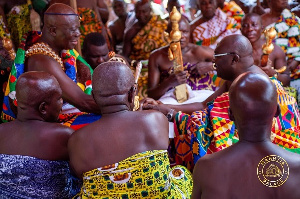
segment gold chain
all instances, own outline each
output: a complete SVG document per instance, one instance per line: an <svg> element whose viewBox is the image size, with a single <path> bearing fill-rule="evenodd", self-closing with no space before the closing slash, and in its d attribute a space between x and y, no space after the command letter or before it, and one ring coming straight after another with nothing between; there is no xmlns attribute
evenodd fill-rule
<svg viewBox="0 0 300 199"><path fill-rule="evenodd" d="M40 43L36 43L29 48L25 53L25 56L28 57L29 57L36 54L41 54L52 57L54 59L60 64L63 70L64 70L64 68L62 60L53 50L48 44L42 42Z"/></svg>

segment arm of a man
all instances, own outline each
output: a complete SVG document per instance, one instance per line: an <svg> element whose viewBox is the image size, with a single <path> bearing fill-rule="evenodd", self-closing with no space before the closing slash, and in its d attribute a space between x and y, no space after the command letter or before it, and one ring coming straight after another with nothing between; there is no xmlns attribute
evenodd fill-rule
<svg viewBox="0 0 300 199"><path fill-rule="evenodd" d="M97 0L97 3L98 11L101 17L103 23L106 24L107 20L108 22L109 13L108 8L105 2L103 1L105 0Z"/></svg>
<svg viewBox="0 0 300 199"><path fill-rule="evenodd" d="M160 78L159 63L161 63L164 61L160 55L161 54L161 50L157 50L150 54L148 69L149 69L148 74L148 95L154 99L158 99L167 92L167 91L175 86L179 85L181 80L177 81L176 77L174 78L170 77L166 78L163 82L160 82ZM181 74L177 74L178 78L181 78L184 83L186 80L184 73L179 73Z"/></svg>
<svg viewBox="0 0 300 199"><path fill-rule="evenodd" d="M129 63L131 62L130 57L129 59L132 49L132 41L131 41L136 34L137 32L135 30L135 24L126 32L125 33L124 37L123 48L122 55L126 58Z"/></svg>
<svg viewBox="0 0 300 199"><path fill-rule="evenodd" d="M207 178L205 178L205 173L207 173L207 168L205 167L204 160L203 162L204 157L200 159L199 159L196 164L193 171L193 184L192 199L200 199L202 194L203 184Z"/></svg>
<svg viewBox="0 0 300 199"><path fill-rule="evenodd" d="M283 66L287 66L286 57L285 59L285 54L281 48L279 46L277 51L276 49L276 56L274 66L275 69L279 69L283 67ZM277 79L282 82L283 86L289 86L290 84L290 74L288 66L285 71L281 73L278 73Z"/></svg>
<svg viewBox="0 0 300 199"><path fill-rule="evenodd" d="M53 58L43 55L34 55L29 58L28 59L27 67L27 71L43 71L47 72L55 77L59 83L62 90L62 98L67 102L73 105L81 111L85 112L96 113L100 113L98 105L95 102L92 96L85 94L64 72L58 62L56 62Z"/></svg>

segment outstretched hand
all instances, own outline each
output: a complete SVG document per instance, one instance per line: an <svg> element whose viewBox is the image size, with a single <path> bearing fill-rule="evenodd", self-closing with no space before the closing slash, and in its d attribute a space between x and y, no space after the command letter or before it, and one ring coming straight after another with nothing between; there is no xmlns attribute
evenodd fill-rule
<svg viewBox="0 0 300 199"><path fill-rule="evenodd" d="M164 104L160 103L162 102L156 101L156 103L152 103L152 100L149 104L149 102L143 104L142 107L143 110L155 110L160 112L164 114L165 115L167 115L170 110L171 109L167 106L169 105Z"/></svg>

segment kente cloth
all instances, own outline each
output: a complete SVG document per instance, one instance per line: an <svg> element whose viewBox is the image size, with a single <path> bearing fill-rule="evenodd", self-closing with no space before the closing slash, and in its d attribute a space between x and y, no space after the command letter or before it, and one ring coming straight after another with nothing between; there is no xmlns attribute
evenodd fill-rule
<svg viewBox="0 0 300 199"><path fill-rule="evenodd" d="M32 31L24 35L22 42L18 49L16 57L9 76L8 81L4 95L3 105L3 109L1 114L1 118L3 122L13 121L16 117L15 112L16 114L17 106L16 93L15 89L17 81L20 75L24 73L25 61L25 51L27 50L40 38L41 34L40 32ZM76 83L78 83L76 79L77 68L76 65L76 61L80 61L88 67L90 68L91 73L93 72L91 68L81 56L74 50L65 50L61 53L61 57L63 62L63 67L62 69L69 78ZM90 123L86 118L94 118L90 121L95 121L95 115L91 115L80 112L75 113L67 114L60 114L59 121L65 125L72 127L72 124L75 120L80 121L79 123L81 127ZM85 82L85 94L91 94L91 80ZM98 115L99 120L101 116ZM84 120L86 123L82 124Z"/></svg>
<svg viewBox="0 0 300 199"><path fill-rule="evenodd" d="M174 143L176 152L175 157L176 163L186 166L188 169L192 170L196 161L207 153L211 153L219 151L228 147L239 141L237 130L233 121L229 119L228 111L229 105L229 98L228 93L225 93L215 99L214 102L210 103L206 109L192 113L192 115L179 112L175 117L174 124L175 134ZM278 117L274 118L271 135L271 141L275 144L291 152L300 153L300 124L298 107L294 98L289 96L284 90L280 82L275 77L270 78L277 88L278 98L278 103L281 109L281 113Z"/></svg>
<svg viewBox="0 0 300 199"><path fill-rule="evenodd" d="M208 46L209 47L213 49L215 49L218 42L219 42L225 37L229 35L236 34L241 34L240 30L240 24L236 22L233 18L229 17L222 11L218 8L217 7L214 17L208 21L201 24L196 27L193 32L193 42L198 45Z"/></svg>
<svg viewBox="0 0 300 199"><path fill-rule="evenodd" d="M167 45L167 44L164 38L164 31L166 30L167 26L167 21L160 18L162 17L154 15L153 15L149 22L139 31L131 41L133 46L130 56L131 61L132 60L148 60L151 52L154 50L164 46Z"/></svg>
<svg viewBox="0 0 300 199"><path fill-rule="evenodd" d="M57 198L57 199L70 198L72 197L80 191L81 184L80 180L72 175L67 161L56 161L42 160L34 157L18 155L12 155L0 154L0 198L11 199L21 199L44 198L52 199Z"/></svg>
<svg viewBox="0 0 300 199"><path fill-rule="evenodd" d="M222 83L223 82L224 82L221 78L217 77L216 73L214 72L209 72L205 74L201 75L197 74L191 74L191 67L194 65L190 63L184 63L183 65L184 71L187 71L187 83L191 88L193 90L209 90L216 91ZM160 80L160 82L162 82L167 78L174 72L174 68L172 67L168 70L161 71Z"/></svg>
<svg viewBox="0 0 300 199"><path fill-rule="evenodd" d="M80 23L80 33L81 31L80 41L82 46L84 39L89 33L96 32L101 33L103 28L102 25L102 24L99 20L95 11L89 8L77 8L78 12L78 14L81 18Z"/></svg>
<svg viewBox="0 0 300 199"><path fill-rule="evenodd" d="M233 1L229 1L231 2L224 2L224 6L222 10L224 12L230 17L234 18L238 24L241 24L241 21L245 14L241 8Z"/></svg>
<svg viewBox="0 0 300 199"><path fill-rule="evenodd" d="M24 4L22 5L14 6L11 10L7 15L6 17L7 19L7 26L10 32L11 36L11 38L16 49L20 45L23 35L25 34L32 29L30 21L30 15L29 4Z"/></svg>
<svg viewBox="0 0 300 199"><path fill-rule="evenodd" d="M287 57L287 59L294 59L299 62L300 62L300 19L293 13L289 11L291 10L285 9L282 12L280 17L276 23L271 24L265 28L267 29L274 26L277 32L277 36L275 40L275 43L282 48L285 53ZM300 63L297 68L291 72L291 81L299 79L300 75Z"/></svg>
<svg viewBox="0 0 300 199"><path fill-rule="evenodd" d="M191 173L184 167L178 166L171 169L168 157L168 154L166 150L155 150L139 153L134 155L114 164L98 168L87 172L83 174L83 185L80 194L74 197L83 199L92 198L101 198L105 199L116 198L162 198L172 198L176 199L185 198L190 198L191 196L193 185Z"/></svg>

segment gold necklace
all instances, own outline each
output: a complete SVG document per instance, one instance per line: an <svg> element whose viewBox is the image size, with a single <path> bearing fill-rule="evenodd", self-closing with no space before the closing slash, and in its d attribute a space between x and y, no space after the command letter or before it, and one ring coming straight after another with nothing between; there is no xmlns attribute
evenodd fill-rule
<svg viewBox="0 0 300 199"><path fill-rule="evenodd" d="M36 43L29 48L25 53L25 56L28 57L29 57L36 54L41 54L52 57L54 59L60 64L63 70L64 70L64 68L62 60L53 50L49 45L43 42L39 43Z"/></svg>

